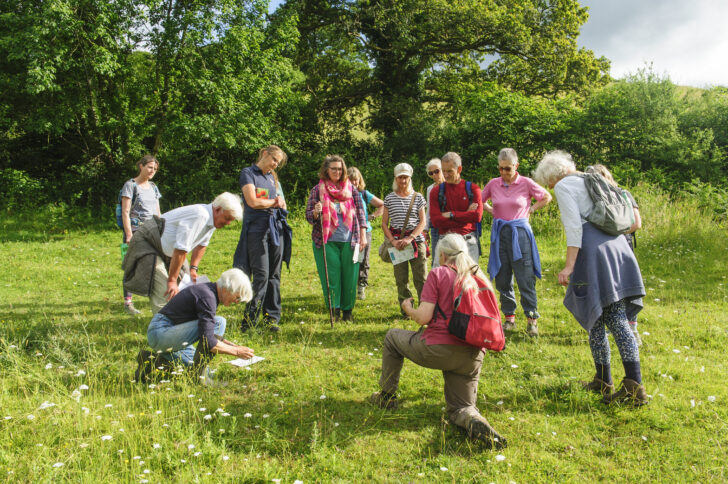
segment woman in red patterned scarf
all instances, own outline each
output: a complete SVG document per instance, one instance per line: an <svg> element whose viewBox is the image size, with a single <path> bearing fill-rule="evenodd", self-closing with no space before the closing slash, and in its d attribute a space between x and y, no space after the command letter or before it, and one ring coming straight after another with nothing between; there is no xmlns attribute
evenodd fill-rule
<svg viewBox="0 0 728 484"><path fill-rule="evenodd" d="M306 219L312 226L313 251L324 294L324 304L329 305L329 296L337 319L343 314L343 321L353 321L352 313L355 302L359 267L358 256L366 245L366 222L363 204L358 192L348 179L346 168L343 158L337 155L327 155L319 171L320 182L312 188L306 208ZM324 263L324 248L326 252L326 260L328 268L328 286Z"/></svg>

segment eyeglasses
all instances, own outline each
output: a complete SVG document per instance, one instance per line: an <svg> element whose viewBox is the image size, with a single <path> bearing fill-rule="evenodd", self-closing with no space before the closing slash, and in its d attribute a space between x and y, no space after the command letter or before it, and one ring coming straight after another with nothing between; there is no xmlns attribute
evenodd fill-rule
<svg viewBox="0 0 728 484"><path fill-rule="evenodd" d="M343 168L339 167L329 167L328 169L332 171L336 171L338 172L343 171Z"/></svg>
<svg viewBox="0 0 728 484"><path fill-rule="evenodd" d="M430 176L432 176L440 173L440 169L434 169L436 170L429 171L426 173Z"/></svg>
<svg viewBox="0 0 728 484"><path fill-rule="evenodd" d="M508 172L512 171L513 167L511 166L500 166L498 167L499 171L503 171Z"/></svg>

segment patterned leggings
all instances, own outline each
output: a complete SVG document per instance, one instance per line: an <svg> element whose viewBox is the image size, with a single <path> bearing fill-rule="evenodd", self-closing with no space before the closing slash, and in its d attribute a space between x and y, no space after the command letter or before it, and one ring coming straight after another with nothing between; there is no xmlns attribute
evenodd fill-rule
<svg viewBox="0 0 728 484"><path fill-rule="evenodd" d="M635 338L629 326L626 314L626 309L624 299L604 308L602 315L596 322L589 334L589 342L593 358L595 363L608 366L610 365L610 348L605 329L605 325L611 331L623 362L639 362L639 349Z"/></svg>

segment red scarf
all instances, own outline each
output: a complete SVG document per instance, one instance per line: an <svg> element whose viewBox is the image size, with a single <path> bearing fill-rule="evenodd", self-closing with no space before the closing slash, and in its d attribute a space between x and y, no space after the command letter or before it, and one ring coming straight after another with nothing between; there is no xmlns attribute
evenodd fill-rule
<svg viewBox="0 0 728 484"><path fill-rule="evenodd" d="M336 230L339 224L338 215L335 204L338 203L345 226L351 231L353 228L353 223L356 209L352 194L353 188L350 182L346 180L342 183L335 183L329 180L320 180L319 185L319 197L322 204L322 211L321 215L322 225L322 235L324 244Z"/></svg>

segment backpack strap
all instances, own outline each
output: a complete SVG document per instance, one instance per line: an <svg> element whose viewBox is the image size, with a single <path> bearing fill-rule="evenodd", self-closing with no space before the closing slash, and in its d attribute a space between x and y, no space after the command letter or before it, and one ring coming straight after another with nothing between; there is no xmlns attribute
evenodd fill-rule
<svg viewBox="0 0 728 484"><path fill-rule="evenodd" d="M445 185L447 184L443 183L442 182L439 186L438 193L438 204L440 208L441 212L447 211L446 210Z"/></svg>
<svg viewBox="0 0 728 484"><path fill-rule="evenodd" d="M468 181L466 181L466 191L468 198L469 204L473 203L473 199L472 182Z"/></svg>

